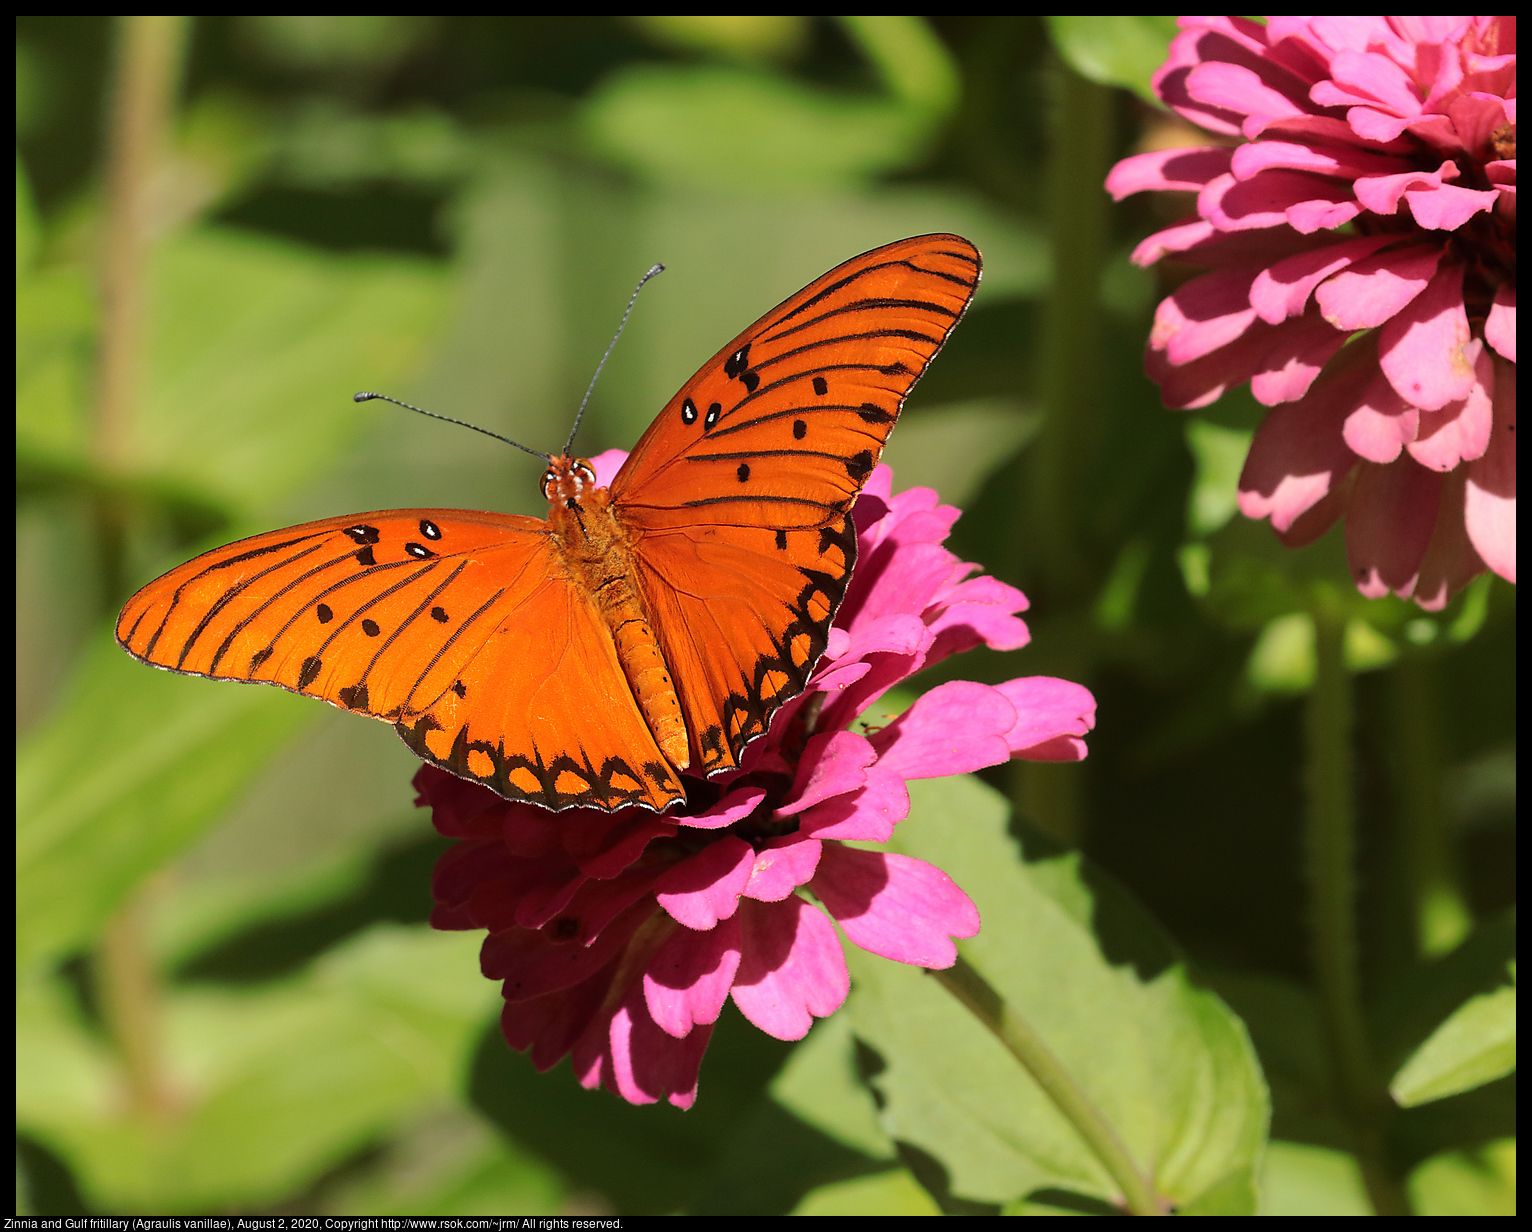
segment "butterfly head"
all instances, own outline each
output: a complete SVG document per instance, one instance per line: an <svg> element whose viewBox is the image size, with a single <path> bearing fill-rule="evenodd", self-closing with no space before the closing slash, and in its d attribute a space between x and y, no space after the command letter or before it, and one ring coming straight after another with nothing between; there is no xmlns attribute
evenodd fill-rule
<svg viewBox="0 0 1532 1232"><path fill-rule="evenodd" d="M568 455L555 455L543 475L541 485L542 495L553 505L566 508L572 507L586 501L597 488L597 477L593 465L586 459L572 457Z"/></svg>

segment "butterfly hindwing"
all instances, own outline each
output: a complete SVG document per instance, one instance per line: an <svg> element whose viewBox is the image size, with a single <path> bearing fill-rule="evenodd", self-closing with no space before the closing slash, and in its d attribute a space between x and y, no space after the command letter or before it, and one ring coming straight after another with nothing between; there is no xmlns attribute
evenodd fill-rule
<svg viewBox="0 0 1532 1232"><path fill-rule="evenodd" d="M544 523L540 519L450 510L413 510L328 519L240 541L191 560L140 591L125 605L117 624L117 640L135 657L167 670L222 679L269 683L392 723L417 754L513 798L546 805L642 803L660 809L682 794L647 730L591 603L562 573ZM540 723L527 721L527 713L551 714L567 686L570 713ZM546 643L547 630L573 628L559 648Z"/></svg>

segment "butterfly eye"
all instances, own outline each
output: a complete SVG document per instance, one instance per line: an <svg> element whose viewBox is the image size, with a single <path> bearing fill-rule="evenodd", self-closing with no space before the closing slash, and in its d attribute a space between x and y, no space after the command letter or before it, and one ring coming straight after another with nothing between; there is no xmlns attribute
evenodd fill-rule
<svg viewBox="0 0 1532 1232"><path fill-rule="evenodd" d="M541 484L541 492L544 499L551 499L550 494L550 489L556 479L555 474L551 469L542 475Z"/></svg>
<svg viewBox="0 0 1532 1232"><path fill-rule="evenodd" d="M592 466L582 459L575 463L574 468L588 484L593 485L597 482L597 477Z"/></svg>

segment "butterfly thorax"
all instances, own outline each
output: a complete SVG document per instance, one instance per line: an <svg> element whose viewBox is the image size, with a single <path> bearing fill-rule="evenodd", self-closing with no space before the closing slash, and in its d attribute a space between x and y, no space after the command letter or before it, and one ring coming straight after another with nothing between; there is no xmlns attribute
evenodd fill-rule
<svg viewBox="0 0 1532 1232"><path fill-rule="evenodd" d="M636 580L632 537L616 518L608 488L596 486L595 472L587 460L555 456L543 479L543 493L549 500L548 524L562 561L581 591L589 597L611 635L619 663L660 750L677 771L686 769L690 762L688 736L674 683L657 641Z"/></svg>

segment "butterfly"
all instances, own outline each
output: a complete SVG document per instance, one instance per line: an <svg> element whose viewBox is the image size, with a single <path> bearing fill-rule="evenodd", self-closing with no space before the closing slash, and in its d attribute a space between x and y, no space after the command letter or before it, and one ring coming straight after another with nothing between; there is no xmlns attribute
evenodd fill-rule
<svg viewBox="0 0 1532 1232"><path fill-rule="evenodd" d="M935 233L889 244L848 260L781 304L722 348L667 403L605 489L587 459L555 454L541 478L548 518L441 509L397 510L326 519L247 538L201 555L148 584L128 601L116 622L116 640L134 657L157 668L218 679L270 683L391 724L418 757L507 797L553 809L642 807L661 812L685 798L681 772L705 778L733 768L780 707L802 691L821 655L855 561L856 537L850 514L910 391L964 313L980 278L980 253L959 236Z"/></svg>

